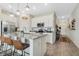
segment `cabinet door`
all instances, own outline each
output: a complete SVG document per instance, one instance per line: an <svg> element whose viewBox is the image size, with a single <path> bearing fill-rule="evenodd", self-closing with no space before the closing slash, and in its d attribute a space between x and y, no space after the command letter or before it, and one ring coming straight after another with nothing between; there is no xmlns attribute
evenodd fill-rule
<svg viewBox="0 0 79 59"><path fill-rule="evenodd" d="M48 33L47 39L47 43L49 43L53 44L54 40L54 38L53 33Z"/></svg>
<svg viewBox="0 0 79 59"><path fill-rule="evenodd" d="M41 40L41 51L42 49L41 54L42 56L45 55L47 49L46 48L46 38L48 37L44 36L46 37L42 37Z"/></svg>
<svg viewBox="0 0 79 59"><path fill-rule="evenodd" d="M41 38L33 40L33 55L36 56L41 56Z"/></svg>

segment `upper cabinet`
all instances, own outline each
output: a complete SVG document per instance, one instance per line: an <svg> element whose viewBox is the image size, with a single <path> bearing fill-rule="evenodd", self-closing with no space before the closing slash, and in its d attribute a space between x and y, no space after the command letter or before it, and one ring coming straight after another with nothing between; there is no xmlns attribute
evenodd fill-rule
<svg viewBox="0 0 79 59"><path fill-rule="evenodd" d="M31 19L31 27L37 27L37 24L40 23L44 23L44 27L49 27L53 28L54 31L55 25L55 20L54 22L55 18L54 13L50 13L52 14L49 14L41 16L35 17Z"/></svg>

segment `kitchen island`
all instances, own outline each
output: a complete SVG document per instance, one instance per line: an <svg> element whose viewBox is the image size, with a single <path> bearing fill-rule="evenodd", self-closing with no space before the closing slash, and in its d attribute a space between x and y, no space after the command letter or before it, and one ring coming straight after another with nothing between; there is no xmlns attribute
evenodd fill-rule
<svg viewBox="0 0 79 59"><path fill-rule="evenodd" d="M46 41L47 37L46 39L47 35L48 34L42 34L38 33L40 34L34 33L29 33L25 34L26 39L29 40L29 44L30 44L29 50L30 56L43 56L45 54L46 50ZM27 52L27 51L26 50L26 52Z"/></svg>

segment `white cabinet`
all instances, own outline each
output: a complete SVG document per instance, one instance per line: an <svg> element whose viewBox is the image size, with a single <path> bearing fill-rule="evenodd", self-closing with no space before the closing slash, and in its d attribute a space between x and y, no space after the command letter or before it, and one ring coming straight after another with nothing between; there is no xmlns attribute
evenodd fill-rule
<svg viewBox="0 0 79 59"><path fill-rule="evenodd" d="M32 18L31 21L31 27L37 27L37 23L41 23L40 22L44 23L44 27L53 27L54 29L54 15L53 14L49 14L47 15L41 16Z"/></svg>
<svg viewBox="0 0 79 59"><path fill-rule="evenodd" d="M48 34L47 39L47 43L52 43L53 37L52 33L46 33Z"/></svg>
<svg viewBox="0 0 79 59"><path fill-rule="evenodd" d="M37 55L41 56L41 47L42 49L41 44L41 38L33 40L33 53L34 51L33 55L35 56Z"/></svg>
<svg viewBox="0 0 79 59"><path fill-rule="evenodd" d="M42 57L46 52L47 48L46 46L46 42L47 36L43 36L45 37L42 37L41 42L41 48L42 46L41 51L42 49L41 53Z"/></svg>
<svg viewBox="0 0 79 59"><path fill-rule="evenodd" d="M44 56L44 55L46 51L46 37L48 36L44 36L36 39L30 39L30 56Z"/></svg>
<svg viewBox="0 0 79 59"><path fill-rule="evenodd" d="M54 33L46 33L48 34L47 37L47 41L45 42L53 44L55 42Z"/></svg>

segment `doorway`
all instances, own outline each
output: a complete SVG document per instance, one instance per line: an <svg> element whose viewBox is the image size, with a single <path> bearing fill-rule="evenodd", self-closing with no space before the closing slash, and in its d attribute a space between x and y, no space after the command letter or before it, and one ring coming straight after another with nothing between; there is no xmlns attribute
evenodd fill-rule
<svg viewBox="0 0 79 59"><path fill-rule="evenodd" d="M54 42L56 42L60 39L61 27L60 28L57 24L56 26L56 41Z"/></svg>

